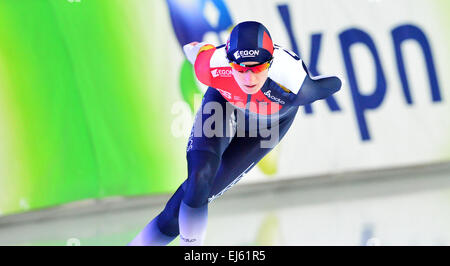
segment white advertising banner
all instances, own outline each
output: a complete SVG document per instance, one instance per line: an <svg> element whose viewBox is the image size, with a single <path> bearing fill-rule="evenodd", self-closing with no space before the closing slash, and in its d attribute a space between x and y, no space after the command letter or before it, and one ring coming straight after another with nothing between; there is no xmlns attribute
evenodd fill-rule
<svg viewBox="0 0 450 266"><path fill-rule="evenodd" d="M450 38L448 28L450 20L445 18L448 4L444 1L397 0L393 1L373 0L369 1L351 0L320 0L316 1L205 1L203 8L204 20L217 30L203 32L199 40L217 45L224 43L231 27L244 20L256 20L264 24L269 30L275 43L293 51L302 58L314 74L338 75L344 82L340 91L331 97L300 108L297 118L281 143L240 182L248 182L318 175L382 168L400 167L450 160L450 105L449 50ZM172 11L172 22L176 20Z"/></svg>

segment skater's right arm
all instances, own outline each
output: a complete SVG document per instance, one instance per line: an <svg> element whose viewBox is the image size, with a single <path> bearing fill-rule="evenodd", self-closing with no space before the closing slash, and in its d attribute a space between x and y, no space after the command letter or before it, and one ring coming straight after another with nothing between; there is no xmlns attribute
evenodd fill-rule
<svg viewBox="0 0 450 266"><path fill-rule="evenodd" d="M203 49L205 48L202 49L202 47L207 45L209 45L203 42L192 42L183 46L183 50L189 62L193 65L194 65L198 54L201 52L200 49L205 50Z"/></svg>
<svg viewBox="0 0 450 266"><path fill-rule="evenodd" d="M193 42L183 46L184 53L189 61L194 65L195 73L199 81L204 84L208 86L212 86L213 81L213 77L211 73L210 60L216 49L213 45L202 42Z"/></svg>

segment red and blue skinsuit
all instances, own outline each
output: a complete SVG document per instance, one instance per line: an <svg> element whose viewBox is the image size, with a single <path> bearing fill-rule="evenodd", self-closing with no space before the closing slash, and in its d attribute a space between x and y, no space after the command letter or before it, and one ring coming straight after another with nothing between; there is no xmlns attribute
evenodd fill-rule
<svg viewBox="0 0 450 266"><path fill-rule="evenodd" d="M206 215L208 203L215 199L240 180L244 174L251 170L284 136L290 127L300 106L328 97L340 89L341 83L337 77L311 77L301 59L294 54L278 46L274 46L273 61L268 72L268 77L262 88L256 94L247 94L241 90L231 73L224 45L217 47L210 45L201 49L195 58L195 73L199 81L208 87L196 116L187 147L188 176L168 202L164 210L142 231L133 244L145 243L145 237L152 238L151 233L158 230L164 234L158 238L168 238L162 244L167 243L180 234L179 221L184 221L183 212L194 225L198 213L198 226L205 227L205 217L199 217ZM209 123L214 128L216 135L212 136L205 133L203 126ZM182 240L188 242L197 240L180 235ZM260 134L264 130L274 134ZM215 123L210 122L213 115ZM265 147L264 142L269 143Z"/></svg>
<svg viewBox="0 0 450 266"><path fill-rule="evenodd" d="M274 144L278 143L284 136L294 120L300 105L308 104L327 97L340 89L341 84L339 79L335 77L310 77L305 66L300 58L293 53L278 46L274 48L273 61L268 73L268 78L262 88L256 94L246 94L238 85L231 74L231 68L226 57L225 46L215 47L211 46L207 49L202 49L195 61L195 74L200 82L209 86L203 98L202 105L197 114L187 147L188 177L178 190L179 197L174 196L173 201L178 201L182 198L192 207L199 206L211 201L233 185L246 173L252 169L274 146L266 148L261 147L261 141L271 138L259 136L259 123L251 123L255 119L267 119L268 128L274 125L278 128L278 138ZM195 136L196 123L200 127L214 112L209 113L203 111L206 105L212 102L219 103L225 111L227 103L231 104L234 108L233 112L223 112L223 133L221 137ZM178 233L178 228L175 221L178 213L175 209L167 219L173 220L171 233ZM235 136L230 136L230 129L225 126L230 124ZM241 121L235 117L244 117ZM257 129L250 127L257 124ZM236 136L242 131L241 137Z"/></svg>

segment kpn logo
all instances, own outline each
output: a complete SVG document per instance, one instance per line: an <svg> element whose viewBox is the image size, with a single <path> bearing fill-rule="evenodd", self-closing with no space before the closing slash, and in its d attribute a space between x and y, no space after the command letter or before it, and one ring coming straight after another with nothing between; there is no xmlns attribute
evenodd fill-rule
<svg viewBox="0 0 450 266"><path fill-rule="evenodd" d="M217 46L225 43L234 24L228 8L224 0L166 0L170 15L172 26L181 50L185 44L196 41L201 42L203 41ZM197 112L194 109L194 99L198 96L202 96L207 88L199 85L196 79L193 67L186 58L183 63L180 71L179 86L183 99L190 107L192 112ZM275 150L268 154L258 165L261 170L268 175L276 173L278 156L277 147ZM229 73L218 71L210 74L215 75L229 75Z"/></svg>

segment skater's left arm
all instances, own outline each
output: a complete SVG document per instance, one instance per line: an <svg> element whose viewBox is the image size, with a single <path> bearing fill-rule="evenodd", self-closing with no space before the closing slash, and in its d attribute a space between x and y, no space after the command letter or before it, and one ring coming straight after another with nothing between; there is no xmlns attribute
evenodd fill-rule
<svg viewBox="0 0 450 266"><path fill-rule="evenodd" d="M309 104L315 101L326 98L330 96L340 90L342 83L340 79L336 76L326 76L324 75L313 77L304 63L302 61L302 66L307 74L298 92L295 100L293 104L298 106L303 105Z"/></svg>
<svg viewBox="0 0 450 266"><path fill-rule="evenodd" d="M324 99L338 91L341 86L341 82L339 78L335 76L318 76L314 77L310 72L301 58L291 51L278 46L276 46L273 63L269 70L269 77L276 82L282 85L295 94L293 105L299 106L309 104L317 100Z"/></svg>

